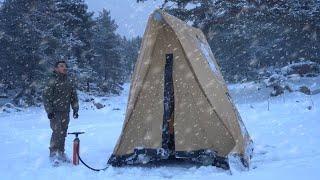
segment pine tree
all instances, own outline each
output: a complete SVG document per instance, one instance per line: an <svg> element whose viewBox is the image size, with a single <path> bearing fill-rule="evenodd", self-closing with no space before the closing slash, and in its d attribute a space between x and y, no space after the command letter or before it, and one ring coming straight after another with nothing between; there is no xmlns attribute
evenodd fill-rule
<svg viewBox="0 0 320 180"><path fill-rule="evenodd" d="M92 28L94 24L92 17L94 13L89 13L87 9L87 5L85 4L84 0L55 0L56 10L57 17L60 19L64 27L65 45L63 48L67 49L69 53L67 57L72 59L74 58L80 67L84 67L88 65L89 60L93 57L92 49L90 41L93 35L92 32Z"/></svg>
<svg viewBox="0 0 320 180"><path fill-rule="evenodd" d="M31 93L32 96L37 97L34 93L40 94L43 80L47 75L46 70L51 71L55 61L65 59L71 67L71 73L82 78L84 73L88 77L95 73L90 66L89 62L93 55L91 44L92 34L92 27L94 23L92 17L92 13L88 13L86 5L84 1L76 0L48 0L44 1L40 0L5 0L0 10L0 47L2 50L0 53L1 81L5 81L4 83L9 85L14 89L21 88L22 90L16 96L17 101L21 98ZM30 97L27 104L32 104ZM88 78L85 79L84 85Z"/></svg>
<svg viewBox="0 0 320 180"><path fill-rule="evenodd" d="M94 21L92 17L94 13L88 12L88 8L84 0L55 0L56 16L62 24L64 29L63 29L60 39L63 45L60 48L61 56L68 60L68 63L70 67L70 71L75 74L78 79L78 86L80 90L90 90L89 84L95 81L96 73L93 69L90 63L93 58L94 53L93 52L92 42Z"/></svg>
<svg viewBox="0 0 320 180"><path fill-rule="evenodd" d="M122 89L121 85L130 75L138 50L139 42L135 40L123 40L116 32L117 26L114 20L111 19L109 12L104 10L96 20L92 17L93 13L88 12L87 6L83 0L5 0L0 6L0 87L5 87L6 90L10 90L10 94L15 93L14 98L14 103L21 105L25 104L27 105L34 104L41 101L41 90L48 74L53 68L53 64L59 60L66 60L69 66L69 71L71 75L75 75L78 80L78 86L80 90L91 91L90 84L97 83L105 92L118 94ZM94 91L97 90L96 86L92 86Z"/></svg>
<svg viewBox="0 0 320 180"><path fill-rule="evenodd" d="M44 69L39 65L41 58L37 52L39 46L41 34L35 26L36 20L37 22L35 4L36 6L37 1L16 0L7 0L3 2L0 13L0 27L2 36L0 40L1 56L2 63L1 64L1 75L3 80L13 88L18 88L22 89L15 97L16 100L25 94L27 98L26 100L28 104L33 104L32 98L35 94L37 75Z"/></svg>
<svg viewBox="0 0 320 180"><path fill-rule="evenodd" d="M130 81L131 80L131 76L133 72L136 61L139 53L141 41L142 41L142 38L138 36L139 37L136 37L129 39L125 37L122 38L121 43L121 53L123 68L125 75L125 79L126 81Z"/></svg>
<svg viewBox="0 0 320 180"><path fill-rule="evenodd" d="M122 89L121 85L123 84L123 72L120 53L121 52L120 45L120 37L116 33L117 26L114 20L111 19L110 12L104 9L99 15L96 20L96 24L94 28L94 35L93 44L95 56L94 61L91 63L94 65L94 69L101 75L102 84L100 85L105 92L110 93L118 94Z"/></svg>

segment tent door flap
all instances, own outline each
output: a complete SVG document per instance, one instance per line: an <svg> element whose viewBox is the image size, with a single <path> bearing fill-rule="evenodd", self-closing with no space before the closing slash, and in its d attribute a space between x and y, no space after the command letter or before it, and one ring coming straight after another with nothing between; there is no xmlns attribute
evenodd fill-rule
<svg viewBox="0 0 320 180"><path fill-rule="evenodd" d="M175 149L174 134L173 124L174 120L174 97L173 76L173 54L166 54L165 58L166 64L165 62L164 77L164 103L163 101L164 109L163 119L162 138L162 148L169 151L170 152L174 153Z"/></svg>

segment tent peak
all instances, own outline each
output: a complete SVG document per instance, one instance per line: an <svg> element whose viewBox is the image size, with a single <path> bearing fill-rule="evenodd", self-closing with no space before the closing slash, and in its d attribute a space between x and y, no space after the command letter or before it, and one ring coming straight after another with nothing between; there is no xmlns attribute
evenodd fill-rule
<svg viewBox="0 0 320 180"><path fill-rule="evenodd" d="M160 22L164 20L163 15L162 16L163 12L161 9L157 9L153 12L152 16L154 20Z"/></svg>

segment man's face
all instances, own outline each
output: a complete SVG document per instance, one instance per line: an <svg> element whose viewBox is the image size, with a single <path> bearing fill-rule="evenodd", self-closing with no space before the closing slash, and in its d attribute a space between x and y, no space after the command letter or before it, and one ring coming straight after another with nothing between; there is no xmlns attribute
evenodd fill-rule
<svg viewBox="0 0 320 180"><path fill-rule="evenodd" d="M61 74L67 74L67 65L64 63L60 63L56 66L58 67L55 67L55 71Z"/></svg>

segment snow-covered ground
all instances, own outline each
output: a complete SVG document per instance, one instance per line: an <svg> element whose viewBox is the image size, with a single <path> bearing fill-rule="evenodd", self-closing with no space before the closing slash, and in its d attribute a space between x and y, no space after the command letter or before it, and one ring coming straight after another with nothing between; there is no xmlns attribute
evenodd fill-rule
<svg viewBox="0 0 320 180"><path fill-rule="evenodd" d="M249 132L255 143L255 152L250 170L243 172L233 170L231 176L228 172L210 166L204 167L179 164L170 164L148 167L136 167L110 168L102 172L93 172L82 165L78 166L66 165L57 168L51 167L48 158L48 148L51 131L43 108L30 108L20 112L8 113L0 111L0 153L0 179L7 179L78 179L200 179L269 179L320 179L320 117L320 94L308 96L298 92L287 94L267 100L259 97L264 97L264 91L254 91L253 85L247 86L252 89L245 92L243 83L230 86L234 99ZM126 85L122 96L100 98L100 102L107 106L102 109L98 110L91 107L90 102L82 102L79 120L71 119L69 131L83 131L87 133L80 136L81 142L81 155L86 162L97 168L105 166L107 160L111 154L121 130L126 106L129 85ZM71 156L73 136L68 136L66 144L66 152ZM250 98L244 98L250 93Z"/></svg>

